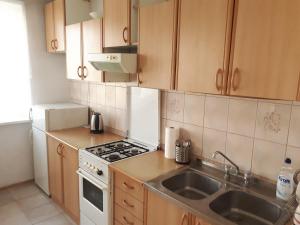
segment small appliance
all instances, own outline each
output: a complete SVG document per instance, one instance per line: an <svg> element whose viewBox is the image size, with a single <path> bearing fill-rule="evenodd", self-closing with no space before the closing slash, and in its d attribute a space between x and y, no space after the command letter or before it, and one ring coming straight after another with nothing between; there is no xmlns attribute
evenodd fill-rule
<svg viewBox="0 0 300 225"><path fill-rule="evenodd" d="M93 112L93 115L91 117L90 132L96 134L103 133L104 130L103 119L101 114L96 112Z"/></svg>

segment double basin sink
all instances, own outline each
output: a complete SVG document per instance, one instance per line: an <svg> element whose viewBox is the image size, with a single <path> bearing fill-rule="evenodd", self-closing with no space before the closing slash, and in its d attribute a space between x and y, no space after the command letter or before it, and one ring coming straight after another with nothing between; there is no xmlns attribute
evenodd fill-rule
<svg viewBox="0 0 300 225"><path fill-rule="evenodd" d="M161 194L165 197L173 200L179 205L185 208L195 214L209 221L213 224L228 225L236 224L241 225L285 225L291 216L291 209L286 203L279 200L274 196L275 190L273 185L258 181L246 187L242 185L242 179L234 178L230 181L223 179L222 171L202 165L196 168L190 167L177 170L161 176L147 183L148 188Z"/></svg>

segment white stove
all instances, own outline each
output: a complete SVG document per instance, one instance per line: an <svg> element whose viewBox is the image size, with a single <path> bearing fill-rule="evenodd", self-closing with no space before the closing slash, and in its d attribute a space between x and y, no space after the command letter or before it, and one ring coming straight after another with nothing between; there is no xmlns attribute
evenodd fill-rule
<svg viewBox="0 0 300 225"><path fill-rule="evenodd" d="M112 221L111 215L111 204L112 200L110 188L110 177L108 165L112 163L152 151L156 150L159 143L159 134L160 126L159 122L160 108L160 92L157 90L138 88L131 88L128 102L130 102L129 113L129 139L122 140L101 145L91 147L79 150L79 168L78 172L80 181L80 207L81 225L111 225Z"/></svg>

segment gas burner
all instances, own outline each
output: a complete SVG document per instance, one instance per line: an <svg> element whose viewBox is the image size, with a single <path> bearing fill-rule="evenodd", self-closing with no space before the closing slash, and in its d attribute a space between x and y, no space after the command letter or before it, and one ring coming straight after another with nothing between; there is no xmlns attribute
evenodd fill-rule
<svg viewBox="0 0 300 225"><path fill-rule="evenodd" d="M121 158L118 154L112 153L112 154L108 156L108 158L110 161L114 161L120 159Z"/></svg>
<svg viewBox="0 0 300 225"><path fill-rule="evenodd" d="M138 154L139 152L140 151L136 148L134 148L130 150L130 153L134 155Z"/></svg>

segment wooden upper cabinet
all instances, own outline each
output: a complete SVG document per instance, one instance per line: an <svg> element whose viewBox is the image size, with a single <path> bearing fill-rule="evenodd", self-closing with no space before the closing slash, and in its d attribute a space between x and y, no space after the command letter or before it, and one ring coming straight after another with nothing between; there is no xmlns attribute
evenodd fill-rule
<svg viewBox="0 0 300 225"><path fill-rule="evenodd" d="M175 66L176 54L176 42L177 20L177 6L178 8L177 0L169 0L162 3L151 4L146 6L141 6L139 10L139 76L140 86L145 87L163 89L173 89L174 87Z"/></svg>
<svg viewBox="0 0 300 225"><path fill-rule="evenodd" d="M64 0L55 0L51 2L50 2L45 5L45 21L46 39L47 51L51 53L58 52L64 52L65 50L65 19Z"/></svg>
<svg viewBox="0 0 300 225"><path fill-rule="evenodd" d="M45 25L46 39L47 51L51 53L55 52L54 44L53 42L55 38L54 23L54 18L53 20L54 14L53 4L51 1L49 4L48 2L45 6L44 13L45 11Z"/></svg>
<svg viewBox="0 0 300 225"><path fill-rule="evenodd" d="M103 5L104 3L104 47L126 46L126 45L130 44L130 8L131 0L104 0Z"/></svg>
<svg viewBox="0 0 300 225"><path fill-rule="evenodd" d="M85 80L90 81L103 81L102 72L97 70L88 62L87 57L89 53L101 53L102 51L102 20L100 19L96 19L94 20L90 20L82 23L82 31L83 53L83 59L84 75L86 76Z"/></svg>
<svg viewBox="0 0 300 225"><path fill-rule="evenodd" d="M150 191L148 192L147 211L147 225L189 225L189 215L187 212L158 195Z"/></svg>
<svg viewBox="0 0 300 225"><path fill-rule="evenodd" d="M82 63L83 65L82 58L82 46L81 41L82 43L81 30L81 23L77 23L79 24L75 24L66 26L66 57L67 77L69 79L81 79L83 72Z"/></svg>
<svg viewBox="0 0 300 225"><path fill-rule="evenodd" d="M77 150L72 148L65 145L63 145L63 175L64 181L63 179L64 195L64 206L68 213L77 221L79 221L79 180L78 176L76 172L79 166L78 157L78 152Z"/></svg>
<svg viewBox="0 0 300 225"><path fill-rule="evenodd" d="M48 143L48 158L49 178L49 187L51 196L54 200L60 204L63 204L63 186L62 181L63 183L62 170L62 157L61 159L62 146L59 142L52 138L48 137L47 141Z"/></svg>
<svg viewBox="0 0 300 225"><path fill-rule="evenodd" d="M233 0L180 0L179 9L178 53L177 72L177 89L184 91L198 92L218 94L226 92L226 71L229 59L230 35L230 31L232 18Z"/></svg>
<svg viewBox="0 0 300 225"><path fill-rule="evenodd" d="M232 64L230 72L231 76L228 92L232 95L257 97L274 99L295 100L297 95L299 79L300 67L299 61L300 57L300 16L299 12L300 8L300 0L238 0L235 9L235 16L232 52Z"/></svg>
<svg viewBox="0 0 300 225"><path fill-rule="evenodd" d="M64 52L65 50L65 10L64 0L55 0L53 1L54 15L54 20L55 38L55 44L56 52Z"/></svg>

